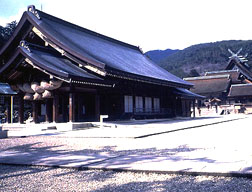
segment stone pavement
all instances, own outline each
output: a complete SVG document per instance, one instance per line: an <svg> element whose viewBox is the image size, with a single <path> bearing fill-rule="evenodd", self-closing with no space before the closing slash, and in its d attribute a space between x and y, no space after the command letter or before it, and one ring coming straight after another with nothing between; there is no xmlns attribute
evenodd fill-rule
<svg viewBox="0 0 252 192"><path fill-rule="evenodd" d="M232 145L232 141L236 136L237 132L229 136L231 138L225 142L227 145L221 143L221 137L211 135L214 131L219 132L223 137L227 130L233 131L237 129L238 125L247 124L252 121L252 117L248 116L229 116L206 118L199 118L192 120L184 119L168 120L154 120L107 123L105 127L81 130L61 132L54 131L41 131L34 139L38 138L42 135L46 135L61 138L83 138L83 142L87 139L92 139L98 142L103 142L104 138L109 139L126 140L129 144L129 153L113 153L109 152L87 153L65 153L50 151L18 150L14 148L7 148L0 151L0 163L5 164L37 165L74 168L87 169L93 169L137 171L162 172L185 174L221 175L226 176L241 176L252 177L252 152L246 146L246 142L241 141L239 145ZM160 154L154 152L165 145L164 141L168 140L169 144L173 142L182 143L191 137L199 138L199 142L201 142L200 137L204 134L207 134L214 139L209 139L209 143L199 144L193 138L190 146L181 146L174 151L170 148L159 150ZM139 153L139 150L131 150L132 145L141 145L142 149L146 145L149 150L148 146L155 146L152 153ZM175 133L179 134L166 136L170 133ZM249 129L245 129L246 133L249 133ZM226 130L221 131L222 126ZM175 139L180 137L181 141ZM138 146L133 146L134 149Z"/></svg>

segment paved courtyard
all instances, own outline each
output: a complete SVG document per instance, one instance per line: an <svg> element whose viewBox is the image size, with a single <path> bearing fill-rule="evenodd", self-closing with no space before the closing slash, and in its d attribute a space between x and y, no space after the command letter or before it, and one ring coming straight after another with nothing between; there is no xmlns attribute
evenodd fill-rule
<svg viewBox="0 0 252 192"><path fill-rule="evenodd" d="M143 182L150 182L151 177L156 178L159 182L162 177L166 182L159 186L166 186L169 179L184 183L184 180L193 180L194 185L200 187L198 180L210 180L212 184L223 179L223 186L226 181L239 180L235 183L244 182L242 190L236 191L252 191L251 180L243 178L229 178L220 176L233 176L252 177L252 166L251 135L252 132L250 124L252 121L252 116L230 116L201 118L197 118L193 120L182 119L178 120L167 120L122 122L114 124L107 124L102 128L97 128L64 132L48 131L32 136L3 139L0 140L0 156L1 170L5 170L0 175L3 179L1 185L6 186L12 176L8 177L5 171L9 169L7 164L11 165L10 171L14 168L22 172L29 173L33 170L42 170L38 173L44 173L44 170L51 170L50 166L66 167L91 170L79 173L67 169L62 172L74 172L74 174L98 174L99 175L113 173L111 178L115 178L124 174L138 178L144 176ZM50 167L45 168L41 167L20 167L16 168L12 164L23 165L45 165ZM119 173L114 170L145 171L149 171L144 173L136 172ZM172 175L174 174L211 175L195 177L191 176ZM160 187L160 191L166 191L167 188ZM129 180L128 183L134 182ZM106 185L104 189L108 189ZM60 172L65 169L60 169Z"/></svg>

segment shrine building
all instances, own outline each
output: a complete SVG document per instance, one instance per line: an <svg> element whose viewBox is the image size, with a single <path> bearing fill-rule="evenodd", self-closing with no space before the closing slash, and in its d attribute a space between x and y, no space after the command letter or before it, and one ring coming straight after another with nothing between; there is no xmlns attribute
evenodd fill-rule
<svg viewBox="0 0 252 192"><path fill-rule="evenodd" d="M177 77L155 64L143 54L140 48L83 28L38 10L33 6L29 6L27 11L25 11L12 36L0 50L0 82L9 84L15 92L18 104L18 123L24 123L25 106L31 106L31 114L35 123L46 122L74 122L97 121L101 115L108 115L108 120L155 118L167 118L179 116L192 116L191 108L194 104L195 99L202 97L188 90L194 85Z"/></svg>

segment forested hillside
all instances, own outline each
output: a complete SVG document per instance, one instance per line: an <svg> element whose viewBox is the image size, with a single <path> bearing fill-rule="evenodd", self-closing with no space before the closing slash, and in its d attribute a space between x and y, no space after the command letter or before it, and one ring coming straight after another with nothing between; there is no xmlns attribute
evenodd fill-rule
<svg viewBox="0 0 252 192"><path fill-rule="evenodd" d="M4 27L0 25L0 50L1 48L4 44L10 37L13 33L17 25L17 22L15 21L12 22L7 24L6 27Z"/></svg>
<svg viewBox="0 0 252 192"><path fill-rule="evenodd" d="M240 54L244 55L248 52L248 60L249 60L248 64L252 66L252 40L244 41L240 41L233 40L229 41L222 41L213 43L209 43L194 45L187 48L183 50L176 51L175 53L164 56L156 63L164 68L170 72L180 77L184 77L201 75L208 71L220 70L224 70L227 65L228 60L231 55L227 50L230 49L236 53L240 48L244 48L243 49ZM147 51L146 55L150 57L154 62L157 61L157 58L152 59L153 56L148 53Z"/></svg>
<svg viewBox="0 0 252 192"><path fill-rule="evenodd" d="M167 50L155 50L146 52L146 55L150 58L155 62L158 63L169 56L177 52L178 51L179 51L178 49L174 50L170 49L165 49Z"/></svg>

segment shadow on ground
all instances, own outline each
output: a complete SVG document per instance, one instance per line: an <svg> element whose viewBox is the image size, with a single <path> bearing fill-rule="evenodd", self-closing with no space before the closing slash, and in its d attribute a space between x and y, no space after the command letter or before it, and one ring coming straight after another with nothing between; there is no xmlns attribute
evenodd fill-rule
<svg viewBox="0 0 252 192"><path fill-rule="evenodd" d="M204 163L213 163L216 161L205 157L199 158L188 158L187 156L183 156L183 153L189 153L198 149L194 148L190 148L185 145L174 148L160 149L155 148L151 148L128 150L115 150L116 146L104 146L98 150L90 149L77 150L73 150L61 149L62 145L43 146L41 142L30 143L21 145L7 146L0 151L0 163L4 164L39 165L48 166L81 168L85 167L100 168L108 168L129 169L133 169L133 166L136 165L140 166L146 163L152 163L149 165L158 165L158 163L168 160L172 162L190 161ZM194 168L186 166L187 169L183 168L179 171L189 171Z"/></svg>

